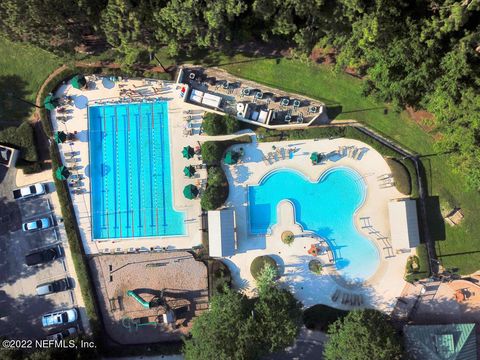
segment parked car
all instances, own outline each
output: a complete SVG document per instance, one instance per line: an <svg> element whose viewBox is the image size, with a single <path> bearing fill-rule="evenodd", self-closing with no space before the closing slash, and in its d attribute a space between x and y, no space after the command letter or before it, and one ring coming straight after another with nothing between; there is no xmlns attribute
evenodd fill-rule
<svg viewBox="0 0 480 360"><path fill-rule="evenodd" d="M43 218L33 221L25 223L22 224L22 230L25 231L33 231L37 230L46 229L52 226L52 221L50 217L46 217L48 218Z"/></svg>
<svg viewBox="0 0 480 360"><path fill-rule="evenodd" d="M61 341L62 340L77 333L77 328L73 327L72 327L50 335L49 334L46 338L49 340Z"/></svg>
<svg viewBox="0 0 480 360"><path fill-rule="evenodd" d="M61 247L58 244L57 246L37 251L33 253L26 255L25 258L26 263L28 266L32 266L47 263L61 257L62 253Z"/></svg>
<svg viewBox="0 0 480 360"><path fill-rule="evenodd" d="M69 279L67 278L62 278L64 279L57 280L50 282L42 284L39 284L36 288L36 294L40 296L56 293L64 291L71 289L71 285Z"/></svg>
<svg viewBox="0 0 480 360"><path fill-rule="evenodd" d="M42 327L48 327L65 324L73 322L77 320L78 316L76 308L68 309L50 313L44 314L42 317Z"/></svg>
<svg viewBox="0 0 480 360"><path fill-rule="evenodd" d="M43 184L39 183L40 184L36 184L29 186L23 187L19 189L13 190L13 195L15 200L31 197L33 196L45 194L45 187Z"/></svg>

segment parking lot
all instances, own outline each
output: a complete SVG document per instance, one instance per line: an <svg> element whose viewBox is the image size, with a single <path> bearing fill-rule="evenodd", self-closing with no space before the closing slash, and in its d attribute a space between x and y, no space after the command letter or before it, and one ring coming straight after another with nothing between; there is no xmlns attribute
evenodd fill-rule
<svg viewBox="0 0 480 360"><path fill-rule="evenodd" d="M0 336L7 336L11 338L17 338L40 339L49 334L56 333L65 328L72 327L72 324L51 328L46 330L41 327L41 318L43 314L57 310L71 308L76 306L74 292L70 290L43 296L38 296L35 291L37 285L46 283L64 278L68 278L71 284L75 287L74 279L70 277L64 257L66 244L59 233L58 222L52 208L51 191L54 190L53 183L46 184L47 194L20 200L14 200L11 194L12 184L2 180L0 195L0 241ZM62 257L41 265L27 266L25 262L25 256L39 250L53 247L60 245ZM33 221L42 218L52 219L50 228L30 231L22 231L22 223ZM5 187L10 187L10 192Z"/></svg>

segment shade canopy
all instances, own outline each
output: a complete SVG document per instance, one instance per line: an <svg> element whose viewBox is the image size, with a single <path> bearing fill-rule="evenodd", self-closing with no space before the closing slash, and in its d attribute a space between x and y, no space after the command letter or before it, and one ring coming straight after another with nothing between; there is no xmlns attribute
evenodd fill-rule
<svg viewBox="0 0 480 360"><path fill-rule="evenodd" d="M184 170L183 171L185 176L192 177L196 172L195 168L194 167L190 165L191 166L185 166Z"/></svg>
<svg viewBox="0 0 480 360"><path fill-rule="evenodd" d="M228 165L232 165L236 163L237 163L238 159L238 154L235 152L231 151L227 151L225 156L224 163Z"/></svg>
<svg viewBox="0 0 480 360"><path fill-rule="evenodd" d="M58 167L55 172L56 177L60 180L65 180L70 176L70 172L69 171L66 167L62 165L63 166Z"/></svg>
<svg viewBox="0 0 480 360"><path fill-rule="evenodd" d="M187 146L183 148L182 153L183 157L187 159L191 159L194 155L194 150L191 146Z"/></svg>
<svg viewBox="0 0 480 360"><path fill-rule="evenodd" d="M54 139L57 144L59 144L65 142L67 138L67 134L65 132L61 131L58 131L54 133Z"/></svg>
<svg viewBox="0 0 480 360"><path fill-rule="evenodd" d="M310 161L311 160L313 164L315 164L319 163L322 159L323 156L319 153L315 152L313 152L310 157Z"/></svg>
<svg viewBox="0 0 480 360"><path fill-rule="evenodd" d="M72 86L77 89L81 89L85 87L86 87L87 82L85 77L82 75L77 75L72 78L71 83Z"/></svg>
<svg viewBox="0 0 480 360"><path fill-rule="evenodd" d="M198 191L197 187L191 184L190 184L186 186L185 187L183 191L184 196L188 199L194 199L198 195Z"/></svg>
<svg viewBox="0 0 480 360"><path fill-rule="evenodd" d="M51 111L55 109L58 105L58 100L51 95L49 95L45 98L44 103L44 105L46 109Z"/></svg>

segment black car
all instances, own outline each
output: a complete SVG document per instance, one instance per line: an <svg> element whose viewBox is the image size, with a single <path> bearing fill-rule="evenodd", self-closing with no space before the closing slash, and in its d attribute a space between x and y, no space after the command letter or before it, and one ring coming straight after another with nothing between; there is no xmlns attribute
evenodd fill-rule
<svg viewBox="0 0 480 360"><path fill-rule="evenodd" d="M57 280L50 282L38 285L36 288L36 291L37 295L41 296L60 292L71 289L71 284L68 278L62 278L64 279Z"/></svg>
<svg viewBox="0 0 480 360"><path fill-rule="evenodd" d="M56 247L46 249L42 250L26 255L25 259L27 266L32 266L47 263L61 257L62 255L61 247L57 245Z"/></svg>

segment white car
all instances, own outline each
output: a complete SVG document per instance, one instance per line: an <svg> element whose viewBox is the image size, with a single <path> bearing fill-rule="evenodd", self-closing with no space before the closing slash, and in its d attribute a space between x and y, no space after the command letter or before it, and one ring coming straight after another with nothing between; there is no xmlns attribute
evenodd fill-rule
<svg viewBox="0 0 480 360"><path fill-rule="evenodd" d="M39 183L33 185L24 187L19 189L13 190L13 195L15 200L31 197L33 196L45 194L45 187L43 184Z"/></svg>
<svg viewBox="0 0 480 360"><path fill-rule="evenodd" d="M46 338L49 340L61 341L62 340L77 333L77 328L73 327L72 327L50 335L49 334Z"/></svg>
<svg viewBox="0 0 480 360"><path fill-rule="evenodd" d="M77 310L74 308L69 309L51 313L44 314L42 317L42 327L48 327L65 324L73 322L77 320L78 316Z"/></svg>
<svg viewBox="0 0 480 360"><path fill-rule="evenodd" d="M46 229L52 226L52 223L51 218L42 218L31 222L23 223L22 226L22 230L25 231L31 231L43 229Z"/></svg>

